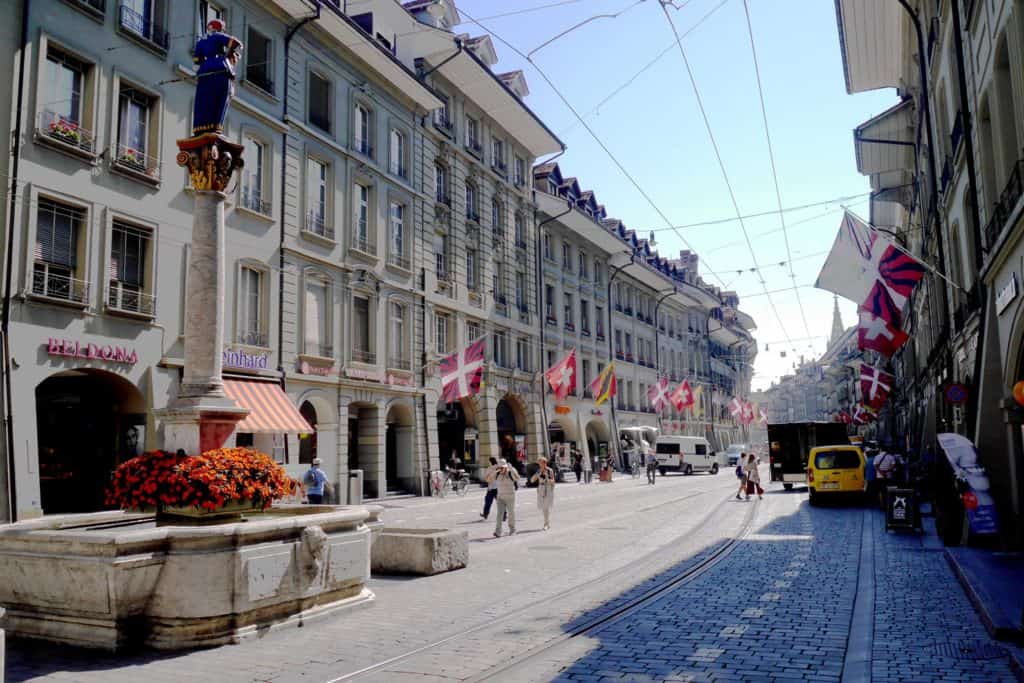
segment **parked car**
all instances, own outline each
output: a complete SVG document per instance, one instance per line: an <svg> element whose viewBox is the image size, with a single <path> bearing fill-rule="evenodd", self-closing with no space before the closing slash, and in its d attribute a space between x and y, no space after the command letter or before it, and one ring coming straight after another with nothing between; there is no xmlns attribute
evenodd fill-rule
<svg viewBox="0 0 1024 683"><path fill-rule="evenodd" d="M832 495L851 494L862 495L865 490L865 459L860 447L852 445L831 445L812 448L809 455L806 474L809 493L809 502L814 505L822 495Z"/></svg>
<svg viewBox="0 0 1024 683"><path fill-rule="evenodd" d="M707 472L711 474L718 474L719 466L716 455L705 438L690 436L660 436L655 443L655 450L660 474L664 476L667 471L681 471L685 474L689 475L695 472Z"/></svg>
<svg viewBox="0 0 1024 683"><path fill-rule="evenodd" d="M742 453L749 452L746 444L732 444L725 451L726 462L729 466L734 467L738 464L739 457Z"/></svg>

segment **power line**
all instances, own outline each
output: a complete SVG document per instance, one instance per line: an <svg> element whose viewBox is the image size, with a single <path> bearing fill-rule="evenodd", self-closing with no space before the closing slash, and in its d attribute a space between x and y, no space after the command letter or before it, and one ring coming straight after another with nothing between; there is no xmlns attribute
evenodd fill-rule
<svg viewBox="0 0 1024 683"><path fill-rule="evenodd" d="M789 336L776 306L768 292L764 277L757 263L757 258L748 233L733 189L718 146L692 70L681 41L681 37L669 12L667 0L660 0L663 12L676 39L676 44L685 66L697 103L731 200L738 218L749 251L760 276L762 285L780 328L785 336Z"/></svg>
<svg viewBox="0 0 1024 683"><path fill-rule="evenodd" d="M496 19L530 13L546 9L559 7L571 4L576 4L585 0L561 0L561 1L543 5L492 15L479 18L481 21L486 20ZM460 14L466 14L460 10L459 10Z"/></svg>
<svg viewBox="0 0 1024 683"><path fill-rule="evenodd" d="M810 335L809 327L799 291L795 286L796 282L796 277L792 267L792 258L784 214L782 204L781 193L768 120L766 107L759 65L750 15L748 0L743 0L745 14L754 67L765 135L767 143L770 165L779 212L779 217L783 234L787 257L790 265L789 272L801 317L804 325L806 334Z"/></svg>
<svg viewBox="0 0 1024 683"><path fill-rule="evenodd" d="M620 171L661 218L669 228L673 230L685 246L692 251L696 251L681 233L672 227L672 223L667 216L638 182L628 171L603 141L583 118L578 111L567 99L542 69L520 50L496 33L466 13L460 10L470 21L489 33L496 39L514 52L520 57L532 65L541 77L597 143ZM721 278L717 278L724 287L725 283Z"/></svg>
<svg viewBox="0 0 1024 683"><path fill-rule="evenodd" d="M531 57L545 47L575 30L593 21L604 18L614 19L634 8L647 0L636 0L627 7L615 13L609 13L597 14L575 24L552 37L529 52L527 56Z"/></svg>

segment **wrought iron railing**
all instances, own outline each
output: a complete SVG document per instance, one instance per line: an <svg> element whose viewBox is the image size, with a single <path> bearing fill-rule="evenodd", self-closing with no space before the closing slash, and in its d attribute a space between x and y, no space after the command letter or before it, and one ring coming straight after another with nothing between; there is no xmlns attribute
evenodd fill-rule
<svg viewBox="0 0 1024 683"><path fill-rule="evenodd" d="M371 241L368 236L353 235L350 247L353 250L372 256L377 256L377 249L376 244Z"/></svg>
<svg viewBox="0 0 1024 683"><path fill-rule="evenodd" d="M94 151L94 136L93 132L81 126L79 122L44 108L38 115L37 134L42 138L55 141L82 151L90 153Z"/></svg>
<svg viewBox="0 0 1024 683"><path fill-rule="evenodd" d="M376 353L368 350L353 348L351 354L353 361L366 364L376 364Z"/></svg>
<svg viewBox="0 0 1024 683"><path fill-rule="evenodd" d="M155 315L155 296L142 291L140 287L113 280L108 283L107 300L107 307L112 310L150 316Z"/></svg>
<svg viewBox="0 0 1024 683"><path fill-rule="evenodd" d="M265 347L269 346L269 340L266 332L255 330L246 330L238 332L236 339L236 343L244 345L258 347Z"/></svg>
<svg viewBox="0 0 1024 683"><path fill-rule="evenodd" d="M991 252L1006 226L1014 210L1024 191L1024 159L1016 162L1005 187L998 200L993 207L992 214L984 230L986 246L986 251Z"/></svg>
<svg viewBox="0 0 1024 683"><path fill-rule="evenodd" d="M159 23L137 12L129 6L122 4L119 9L119 23L121 27L138 37L150 42L155 46L165 51L169 48L169 32Z"/></svg>
<svg viewBox="0 0 1024 683"><path fill-rule="evenodd" d="M389 356L388 363L388 368L390 369L404 371L411 371L412 367L412 363L411 359L400 357Z"/></svg>
<svg viewBox="0 0 1024 683"><path fill-rule="evenodd" d="M83 304L88 301L90 282L73 277L73 272L68 267L42 262L36 262L33 269L32 294L51 299Z"/></svg>
<svg viewBox="0 0 1024 683"><path fill-rule="evenodd" d="M403 254L395 252L388 253L388 264L395 267L400 268L407 271L411 271L411 259Z"/></svg>
<svg viewBox="0 0 1024 683"><path fill-rule="evenodd" d="M160 180L160 163L158 158L132 146L118 143L113 161L114 165L124 170L143 175L154 180Z"/></svg>
<svg viewBox="0 0 1024 683"><path fill-rule="evenodd" d="M333 345L329 344L306 341L304 346L305 354L316 356L323 358L334 358L334 352Z"/></svg>
<svg viewBox="0 0 1024 683"><path fill-rule="evenodd" d="M325 215L316 210L307 211L305 223L303 227L304 232L328 239L333 240L335 235L333 226L329 224Z"/></svg>
<svg viewBox="0 0 1024 683"><path fill-rule="evenodd" d="M240 206L265 216L270 216L272 211L270 202L263 200L261 191L257 189L247 187L243 188L240 200Z"/></svg>

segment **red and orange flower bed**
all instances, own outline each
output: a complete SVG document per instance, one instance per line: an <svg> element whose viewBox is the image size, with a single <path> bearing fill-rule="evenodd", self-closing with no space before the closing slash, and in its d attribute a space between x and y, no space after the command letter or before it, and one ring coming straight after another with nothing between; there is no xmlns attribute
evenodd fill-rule
<svg viewBox="0 0 1024 683"><path fill-rule="evenodd" d="M295 492L296 483L290 479L282 467L266 454L247 448L221 448L195 456L180 455L163 451L148 452L124 462L115 471L107 495L107 504L125 509L154 510L158 513L187 514L191 511L200 515L247 509L268 509L273 502Z"/></svg>

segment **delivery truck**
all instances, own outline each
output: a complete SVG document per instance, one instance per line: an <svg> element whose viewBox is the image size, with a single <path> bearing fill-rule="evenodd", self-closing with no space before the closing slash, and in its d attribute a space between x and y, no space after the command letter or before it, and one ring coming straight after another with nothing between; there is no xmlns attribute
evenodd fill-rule
<svg viewBox="0 0 1024 683"><path fill-rule="evenodd" d="M838 445L846 445L850 443L846 425L836 422L799 422L768 424L770 481L783 483L785 489L790 491L795 483L805 484L808 456L811 449L819 446Z"/></svg>

